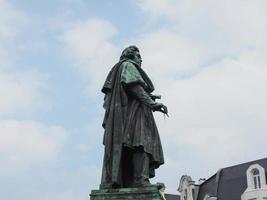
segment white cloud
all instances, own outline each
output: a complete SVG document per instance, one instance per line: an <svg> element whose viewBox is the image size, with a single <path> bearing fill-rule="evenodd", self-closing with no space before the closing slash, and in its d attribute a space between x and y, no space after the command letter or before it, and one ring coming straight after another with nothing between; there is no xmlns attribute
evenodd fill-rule
<svg viewBox="0 0 267 200"><path fill-rule="evenodd" d="M193 179L197 180L202 177L207 178L221 168L265 157L267 152L263 149L267 131L266 125L267 113L267 107L266 103L267 97L267 48L259 48L256 50L244 51L238 58L228 58L202 69L193 76L183 79L173 79L171 75L163 78L156 76L153 77L158 84L158 90L162 95L162 101L168 106L170 118L164 119L161 113L155 113L156 118L163 145L166 162L157 172L156 181L165 182L167 187L167 192L176 193L176 189L180 176L184 174L191 175ZM164 66L172 63L171 59L169 62L160 63ZM152 72L158 69L156 66Z"/></svg>
<svg viewBox="0 0 267 200"><path fill-rule="evenodd" d="M45 197L40 199L46 200L53 199L64 200L68 200L77 199L82 200L88 198L89 193L94 189L98 189L99 187L99 182L100 180L98 175L101 173L101 169L99 166L93 165L90 165L79 168L77 167L75 171L71 172L67 171L60 172L61 179L60 179L55 183L51 183L56 185L59 184L62 189L58 189L47 191L45 191ZM67 182L64 180L73 180L71 181L67 181Z"/></svg>
<svg viewBox="0 0 267 200"><path fill-rule="evenodd" d="M5 166L14 167L23 164L35 162L46 161L56 158L62 147L66 139L67 131L63 128L59 126L48 126L39 122L31 121L2 120L0 120L0 149L1 155L0 162L3 168Z"/></svg>
<svg viewBox="0 0 267 200"><path fill-rule="evenodd" d="M0 0L0 42L4 40L10 40L20 32L22 27L23 27L28 23L28 19L26 15L24 13L17 9L6 0Z"/></svg>
<svg viewBox="0 0 267 200"><path fill-rule="evenodd" d="M21 52L18 50L21 43L20 38L22 34L28 27L29 19L27 15L15 7L5 0L1 0L0 3L0 74L0 117L9 116L16 114L26 114L31 113L40 105L44 102L45 97L41 93L41 91L44 86L44 76L39 73L35 70L29 69L17 62L18 58Z"/></svg>
<svg viewBox="0 0 267 200"><path fill-rule="evenodd" d="M175 185L182 174L187 173L196 179L213 174L220 168L260 158L267 156L263 148L267 130L266 128L267 110L266 102L267 98L267 41L265 36L267 32L267 26L266 1L177 1L161 0L157 1L143 0L138 2L141 9L147 14L154 19L153 23L158 23L161 28L145 34L138 41L144 61L144 67L156 84L157 93L161 93L163 97L162 101L169 107L170 118L163 120L162 114L156 114L158 125L163 143L165 144L166 166L159 169L158 180L170 177L166 186L174 192ZM163 25L157 22L163 17L169 22ZM178 174L174 178L173 174ZM171 189L168 184L171 183Z"/></svg>
<svg viewBox="0 0 267 200"><path fill-rule="evenodd" d="M207 55L206 48L197 44L192 43L191 41L186 38L180 36L175 32L171 30L166 29L163 29L147 34L138 42L144 62L144 68L152 72L154 77L159 77L162 79L171 78L169 77L176 78L182 75L190 75L198 71L201 66L202 62L206 59Z"/></svg>
<svg viewBox="0 0 267 200"><path fill-rule="evenodd" d="M36 73L32 73L20 72L21 73L13 72L8 72L2 71L0 66L0 97L1 95L0 104L0 118L9 114L30 113L34 111L40 104L43 101L42 96L40 91L43 86L42 78Z"/></svg>
<svg viewBox="0 0 267 200"><path fill-rule="evenodd" d="M1 60L0 69L6 67L5 68L9 67L11 58L14 59L14 55L11 56L10 48L11 44L14 44L16 36L20 33L26 23L27 19L26 15L15 8L7 1L5 0L0 0L0 56Z"/></svg>
<svg viewBox="0 0 267 200"><path fill-rule="evenodd" d="M60 164L60 167L57 161L53 168L46 165L38 165L30 169L30 174L28 170L26 173L17 173L10 177L2 176L0 181L2 188L0 195L1 199L10 199L14 200L20 198L21 196L25 196L29 195L26 199L32 200L36 199L43 200L74 200L72 199L80 200L84 200L88 199L88 196L92 189L97 189L99 186L99 179L95 174L100 174L101 168L95 165L91 165L80 167L76 166L71 170L64 164ZM13 185L20 186L16 188L16 192L9 192L15 189Z"/></svg>
<svg viewBox="0 0 267 200"><path fill-rule="evenodd" d="M151 0L139 0L138 3L140 7L143 11L151 16L159 16L170 15L171 13L172 8L169 1L167 0L159 0L155 1Z"/></svg>
<svg viewBox="0 0 267 200"><path fill-rule="evenodd" d="M161 17L165 17L169 20L175 23L171 25L176 27L180 32L184 32L181 29L193 27L200 32L204 30L217 29L217 32L220 33L223 39L236 44L257 45L261 45L263 41L266 42L264 37L267 33L267 13L266 15L267 3L265 0L246 1L238 0L234 1L228 0L219 1L205 0L206 1L184 0L175 1L169 0L159 0L155 1L149 0L139 0L138 4L145 14L149 16L157 19ZM189 33L190 37L196 37L198 33L192 34ZM211 34L206 31L207 36ZM184 23L187 26L183 26Z"/></svg>
<svg viewBox="0 0 267 200"><path fill-rule="evenodd" d="M244 53L237 59L229 59L205 69L191 79L170 81L166 84L162 83L165 88L164 93L164 99L170 110L170 117L164 122L158 114L157 119L162 139L165 144L174 145L179 152L172 156L171 152L166 156L171 157L181 155L185 156L182 166L194 175L198 173L197 179L202 176L206 176L216 172L219 168L264 157L266 157L266 152L263 148L267 130L266 128L267 110L266 100L267 100L267 71L266 64L267 52L266 49L261 51L249 51ZM164 173L176 173L168 171Z"/></svg>
<svg viewBox="0 0 267 200"><path fill-rule="evenodd" d="M76 69L81 72L81 73L88 82L89 91L93 92L101 87L109 69L118 61L118 51L117 47L110 42L110 39L117 34L116 28L109 22L104 20L96 19L89 19L91 20L76 22L63 34L62 38L63 44L67 49L66 51L69 59L73 61L73 64Z"/></svg>

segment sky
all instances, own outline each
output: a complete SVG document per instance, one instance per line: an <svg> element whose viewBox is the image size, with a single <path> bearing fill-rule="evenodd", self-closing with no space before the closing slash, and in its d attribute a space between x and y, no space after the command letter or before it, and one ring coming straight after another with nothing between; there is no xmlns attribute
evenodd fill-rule
<svg viewBox="0 0 267 200"><path fill-rule="evenodd" d="M110 69L118 60L122 50L126 47L133 44L138 46L143 60L143 69L148 73L155 85L155 93L162 95L162 102L168 106L170 118L166 118L160 113L154 113L160 134L166 163L156 171L156 178L151 179L151 183L164 182L168 193L178 194L177 190L180 178L184 174L190 175L196 181L200 178L208 178L221 168L266 157L267 109L267 0L261 0L152 0L50 0L42 1L0 0L0 187L0 199L13 200L17 199L26 200L86 200L91 190L99 188L104 148L102 142L104 131L101 126L104 113L102 106L104 96L100 91L105 78Z"/></svg>

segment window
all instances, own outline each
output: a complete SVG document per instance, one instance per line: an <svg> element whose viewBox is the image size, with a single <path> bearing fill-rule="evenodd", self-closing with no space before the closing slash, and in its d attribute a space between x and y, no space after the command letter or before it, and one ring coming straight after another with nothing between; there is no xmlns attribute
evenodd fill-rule
<svg viewBox="0 0 267 200"><path fill-rule="evenodd" d="M261 188L260 175L259 170L255 168L255 169L252 170L253 179L254 183L254 188L256 189Z"/></svg>

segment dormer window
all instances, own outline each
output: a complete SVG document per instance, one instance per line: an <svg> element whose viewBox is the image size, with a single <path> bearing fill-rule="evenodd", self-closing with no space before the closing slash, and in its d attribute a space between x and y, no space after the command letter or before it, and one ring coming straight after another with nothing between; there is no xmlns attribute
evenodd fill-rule
<svg viewBox="0 0 267 200"><path fill-rule="evenodd" d="M254 183L254 189L258 189L261 188L260 174L259 170L255 168L255 169L252 170L252 174Z"/></svg>
<svg viewBox="0 0 267 200"><path fill-rule="evenodd" d="M196 187L199 187L195 185L195 181L192 181L191 177L187 175L183 175L180 180L178 191L180 192L180 196L181 200L196 200L196 195L198 194L194 194L193 191Z"/></svg>
<svg viewBox="0 0 267 200"><path fill-rule="evenodd" d="M265 168L264 168L260 165L256 163L249 166L246 172L247 178L247 188L241 196L241 200L260 200L265 199L267 200L267 194L266 175Z"/></svg>

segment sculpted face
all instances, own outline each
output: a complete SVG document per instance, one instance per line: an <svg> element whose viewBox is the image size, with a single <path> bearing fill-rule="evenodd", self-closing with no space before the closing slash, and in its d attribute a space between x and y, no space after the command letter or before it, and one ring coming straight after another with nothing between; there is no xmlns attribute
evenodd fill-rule
<svg viewBox="0 0 267 200"><path fill-rule="evenodd" d="M137 51L136 50L133 60L141 66L142 61L140 53Z"/></svg>

